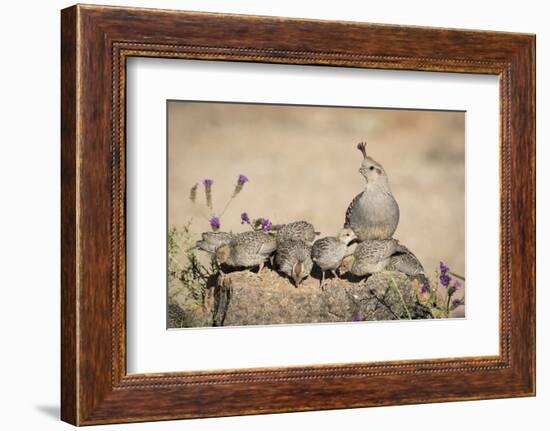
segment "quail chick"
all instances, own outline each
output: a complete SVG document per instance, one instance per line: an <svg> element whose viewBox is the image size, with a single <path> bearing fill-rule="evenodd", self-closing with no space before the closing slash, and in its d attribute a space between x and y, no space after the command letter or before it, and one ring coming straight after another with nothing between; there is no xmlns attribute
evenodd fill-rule
<svg viewBox="0 0 550 431"><path fill-rule="evenodd" d="M265 262L276 249L277 245L276 239L272 236L261 231L250 231L233 235L229 242L218 247L215 253L216 261L220 267L223 264L232 267L242 267L249 268L258 266L258 273L262 270Z"/></svg>
<svg viewBox="0 0 550 431"><path fill-rule="evenodd" d="M321 268L322 273L321 288L323 288L325 281L325 273L327 270L332 272L332 274L337 278L336 270L341 264L348 251L348 244L357 237L351 229L342 229L337 237L324 237L314 242L311 253L312 260Z"/></svg>
<svg viewBox="0 0 550 431"><path fill-rule="evenodd" d="M391 257L395 252L398 246L398 242L394 239L388 239L386 240L370 240L362 242L358 245L353 255L353 263L350 269L351 273L357 276L364 276L382 271L387 268Z"/></svg>
<svg viewBox="0 0 550 431"><path fill-rule="evenodd" d="M301 239L284 238L279 240L277 246L277 252L275 258L275 262L280 271L293 280L296 287L310 274L313 266L313 262L311 258L311 246Z"/></svg>
<svg viewBox="0 0 550 431"><path fill-rule="evenodd" d="M415 276L419 275L424 274L424 269L422 265L418 259L408 248L401 244L398 244L394 253L390 258L387 269L389 270L402 272L410 276Z"/></svg>
<svg viewBox="0 0 550 431"><path fill-rule="evenodd" d="M299 239L304 241L311 244L319 233L315 231L314 226L310 223L306 221L297 221L282 225L277 225L272 228L278 241L285 239Z"/></svg>
<svg viewBox="0 0 550 431"><path fill-rule="evenodd" d="M365 189L352 200L346 212L344 227L353 229L359 241L388 239L392 237L397 227L399 220L399 207L390 189L387 175L382 165L366 155L366 143L360 143L357 147L362 153L364 158L359 170L366 182Z"/></svg>
<svg viewBox="0 0 550 431"><path fill-rule="evenodd" d="M218 248L222 245L229 243L233 236L232 234L225 232L203 232L202 235L202 239L196 242L196 247L200 249L209 253L215 253Z"/></svg>

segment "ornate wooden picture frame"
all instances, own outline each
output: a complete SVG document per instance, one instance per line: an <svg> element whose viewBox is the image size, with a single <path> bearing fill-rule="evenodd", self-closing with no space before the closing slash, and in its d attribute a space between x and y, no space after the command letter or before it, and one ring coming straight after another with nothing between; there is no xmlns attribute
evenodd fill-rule
<svg viewBox="0 0 550 431"><path fill-rule="evenodd" d="M535 35L337 22L80 5L62 11L61 43L62 55L62 152L62 325L61 416L64 421L78 425L330 409L525 396L534 396L535 392ZM498 75L500 84L500 143L501 165L500 234L500 354L495 356L253 369L145 374L126 373L126 268L125 253L126 133L126 60L133 56L186 59L312 65L397 70L453 72Z"/></svg>

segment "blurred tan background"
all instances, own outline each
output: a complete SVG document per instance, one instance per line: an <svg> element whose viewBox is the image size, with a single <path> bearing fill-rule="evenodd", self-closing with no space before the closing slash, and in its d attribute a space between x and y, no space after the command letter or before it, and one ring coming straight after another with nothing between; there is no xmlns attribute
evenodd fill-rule
<svg viewBox="0 0 550 431"><path fill-rule="evenodd" d="M401 217L395 236L418 256L430 275L441 259L455 272L465 274L464 259L465 217L464 112L456 112L237 104L170 101L168 105L168 225L181 227L192 219L192 229L198 233L209 229L203 189L200 183L195 206L189 201L189 191L192 185L206 178L213 179L214 213L219 214L233 191L237 176L244 173L250 180L222 217L221 230L238 232L248 228L240 224L240 214L245 211L252 217L268 217L274 224L307 219L324 235L334 235L343 225L347 206L364 185L364 180L358 172L362 157L355 144L367 140L367 153L384 166L389 178L392 191L399 205Z"/></svg>

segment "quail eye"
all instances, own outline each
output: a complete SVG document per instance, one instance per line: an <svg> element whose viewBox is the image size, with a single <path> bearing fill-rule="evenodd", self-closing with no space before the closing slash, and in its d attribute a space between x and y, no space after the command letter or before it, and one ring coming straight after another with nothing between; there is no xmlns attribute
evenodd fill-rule
<svg viewBox="0 0 550 431"><path fill-rule="evenodd" d="M369 168L370 170L374 170L374 166L370 166Z"/></svg>

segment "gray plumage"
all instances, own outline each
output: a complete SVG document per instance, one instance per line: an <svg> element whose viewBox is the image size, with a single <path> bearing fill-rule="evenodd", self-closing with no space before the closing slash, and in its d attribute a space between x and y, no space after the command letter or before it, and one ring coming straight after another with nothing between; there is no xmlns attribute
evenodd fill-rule
<svg viewBox="0 0 550 431"><path fill-rule="evenodd" d="M277 252L275 258L275 262L279 270L293 280L295 285L297 286L310 274L313 267L313 262L311 258L311 246L301 239L284 238L278 241Z"/></svg>
<svg viewBox="0 0 550 431"><path fill-rule="evenodd" d="M233 236L232 234L225 232L203 232L202 235L202 239L196 242L196 247L200 249L209 253L214 253L222 245L229 243Z"/></svg>
<svg viewBox="0 0 550 431"><path fill-rule="evenodd" d="M355 237L355 235L351 229L344 229L339 233L338 237L326 237L316 240L312 247L311 254L312 260L321 268L322 272L321 287L324 285L326 270L331 271L334 276L337 277L336 270L341 265L342 261L348 252L348 245Z"/></svg>
<svg viewBox="0 0 550 431"><path fill-rule="evenodd" d="M387 268L389 270L402 272L410 276L414 276L424 274L424 269L422 265L416 256L406 247L400 244L398 244L395 252L390 258Z"/></svg>
<svg viewBox="0 0 550 431"><path fill-rule="evenodd" d="M263 267L264 263L277 248L276 239L272 236L261 231L250 231L233 235L229 242L220 246L216 251L216 260L219 265L224 264L233 267L243 267L250 268L255 266L259 266L259 272Z"/></svg>
<svg viewBox="0 0 550 431"><path fill-rule="evenodd" d="M353 255L353 263L350 269L351 273L357 276L363 276L383 271L387 268L391 257L397 249L399 243L394 239L389 239L385 240L369 240L359 243Z"/></svg>
<svg viewBox="0 0 550 431"><path fill-rule="evenodd" d="M399 220L399 207L390 189L387 175L381 164L366 155L366 147L364 143L360 143L357 147L363 154L364 159L359 170L365 179L366 183L365 189L352 200L346 212L344 227L353 229L359 241L388 239L392 237L397 227Z"/></svg>
<svg viewBox="0 0 550 431"><path fill-rule="evenodd" d="M306 221L297 221L282 225L275 225L272 229L278 241L285 239L299 239L309 243L313 242L317 234L313 225Z"/></svg>

